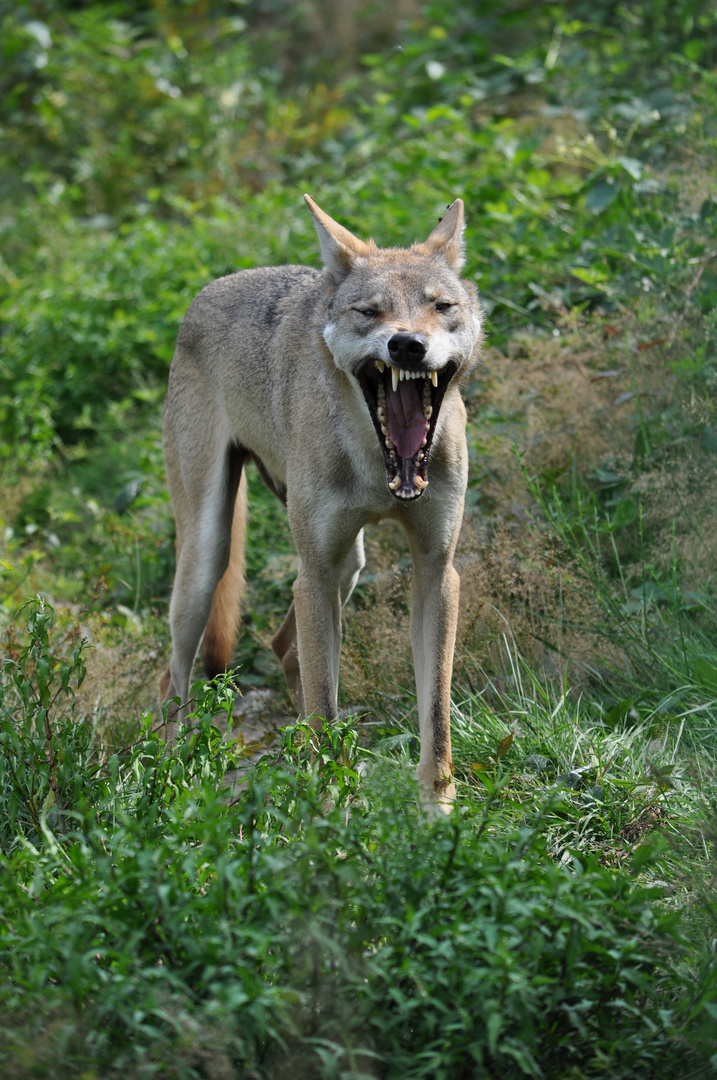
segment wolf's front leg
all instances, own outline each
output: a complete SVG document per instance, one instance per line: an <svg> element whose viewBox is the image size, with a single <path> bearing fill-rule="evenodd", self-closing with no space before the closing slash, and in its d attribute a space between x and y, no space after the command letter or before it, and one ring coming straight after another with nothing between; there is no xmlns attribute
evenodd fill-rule
<svg viewBox="0 0 717 1080"><path fill-rule="evenodd" d="M299 557L299 571L293 587L299 667L305 716L315 716L319 727L322 719L331 720L336 718L341 642L341 604L348 598L364 562L362 536L363 514L349 509L337 499L336 507L329 506L318 484L313 490L320 493L303 501L291 496L298 486L290 483L287 507L290 525Z"/></svg>
<svg viewBox="0 0 717 1080"><path fill-rule="evenodd" d="M272 639L272 648L282 664L287 685L292 700L302 714L307 715L304 703L297 643L297 621L295 604L293 601L283 623ZM358 534L341 568L339 583L340 603L342 607L346 604L358 579L361 570L365 564L363 540L363 529Z"/></svg>
<svg viewBox="0 0 717 1080"><path fill-rule="evenodd" d="M451 513L440 514L434 521L425 521L422 526L407 528L413 556L413 575L411 593L411 632L420 725L420 759L416 777L424 790L425 802L429 805L437 805L447 813L455 797L450 732L450 692L459 598L459 577L452 562L461 517L462 499Z"/></svg>
<svg viewBox="0 0 717 1080"><path fill-rule="evenodd" d="M337 702L341 639L340 566L319 566L312 568L303 561L293 587L298 653L304 711L306 716L315 717L318 727L323 719L332 720L337 716Z"/></svg>
<svg viewBox="0 0 717 1080"><path fill-rule="evenodd" d="M455 797L450 731L450 689L458 610L459 576L451 564L441 567L432 566L429 560L420 560L418 565L414 564L411 611L411 632L418 702L420 730L420 760L416 776L426 790L426 802L438 804L447 811Z"/></svg>

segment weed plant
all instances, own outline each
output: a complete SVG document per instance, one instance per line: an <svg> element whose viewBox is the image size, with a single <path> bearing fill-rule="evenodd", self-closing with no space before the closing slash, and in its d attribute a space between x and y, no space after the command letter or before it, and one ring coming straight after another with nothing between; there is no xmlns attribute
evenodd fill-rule
<svg viewBox="0 0 717 1080"><path fill-rule="evenodd" d="M81 673L79 649L68 659L56 654L50 634L51 612L39 602L29 612L27 645L4 670L2 733L4 846L0 876L0 993L8 1075L65 1077L157 1071L164 1076L303 1076L450 1077L605 1075L653 1077L698 1075L716 1049L711 1031L717 991L714 968L695 969L699 959L665 890L637 880L660 854L653 845L637 846L630 874L616 874L578 844L558 859L549 858L550 822L564 812L565 795L547 791L523 801L518 820L495 815L506 781L496 774L475 796L466 786L461 809L428 824L406 770L392 758L360 749L356 721L341 721L317 733L306 723L285 729L281 754L261 762L238 789L230 780L239 750L213 726L213 715L231 705L226 688L198 689L197 709L171 745L146 723L142 739L121 753L75 751L93 744L82 716L67 726L73 698L71 672ZM52 770L65 751L74 752L72 785ZM12 706L12 694L33 705L23 713Z"/></svg>
<svg viewBox="0 0 717 1080"><path fill-rule="evenodd" d="M717 1074L715 957L717 661L715 591L717 388L714 2L402 4L406 19L359 20L354 4L120 4L0 3L0 238L2 538L0 618L6 648L0 684L0 1070L10 1077L429 1077L702 1078ZM426 821L410 778L417 745L407 616L408 557L391 525L369 536L370 566L346 613L342 703L362 715L320 732L292 723L258 765L223 731L233 687L196 687L196 713L172 740L154 707L158 669L166 661L173 536L162 466L159 412L178 322L195 292L214 277L252 265L319 262L315 234L299 198L307 188L338 219L382 244L405 243L459 193L469 206L468 275L478 284L489 314L487 353L467 391L470 482L458 555L463 603L454 677L454 757L460 804L447 820ZM240 687L281 685L267 642L286 612L295 563L284 512L251 473L247 600L236 658Z"/></svg>

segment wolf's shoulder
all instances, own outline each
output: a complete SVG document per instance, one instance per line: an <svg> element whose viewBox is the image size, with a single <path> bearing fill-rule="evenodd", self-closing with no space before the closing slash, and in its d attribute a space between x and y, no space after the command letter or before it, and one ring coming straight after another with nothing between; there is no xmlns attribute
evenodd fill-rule
<svg viewBox="0 0 717 1080"><path fill-rule="evenodd" d="M237 271L216 279L204 288L203 292L220 292L240 290L246 288L276 288L280 289L291 288L300 282L318 281L321 277L321 271L309 266L290 264L258 267Z"/></svg>
<svg viewBox="0 0 717 1080"><path fill-rule="evenodd" d="M318 269L293 264L242 270L214 280L195 297L186 314L180 330L179 345L194 348L203 340L216 339L239 332L245 333L253 326L257 332L273 334L285 316L293 311L316 306L323 291L323 275Z"/></svg>
<svg viewBox="0 0 717 1080"><path fill-rule="evenodd" d="M217 279L204 288L195 301L230 310L234 307L241 310L248 302L256 311L263 309L265 314L278 313L277 309L286 300L297 294L301 294L319 287L322 280L322 273L315 268L297 265L281 265L243 270Z"/></svg>

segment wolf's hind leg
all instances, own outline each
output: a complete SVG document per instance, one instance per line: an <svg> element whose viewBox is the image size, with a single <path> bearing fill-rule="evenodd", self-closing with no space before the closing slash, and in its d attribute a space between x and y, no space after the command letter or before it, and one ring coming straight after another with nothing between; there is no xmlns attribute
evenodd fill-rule
<svg viewBox="0 0 717 1080"><path fill-rule="evenodd" d="M172 653L167 684L167 694L180 697L182 704L180 715L186 712L192 668L202 636L212 615L212 636L209 643L209 658L220 663L233 643L231 624L238 618L238 590L242 578L243 544L239 545L238 554L231 558L232 537L243 540L243 495L237 496L245 454L241 448L230 446L206 464L201 483L192 491L188 483L175 473L171 484L178 536L178 557L170 609L170 624L172 639ZM223 586L215 610L213 604L216 590L221 581ZM228 593L234 585L237 589L237 595L231 604ZM238 524L234 527L235 503L239 503Z"/></svg>
<svg viewBox="0 0 717 1080"><path fill-rule="evenodd" d="M295 608L293 601L283 622L278 631L274 635L271 642L272 649L281 663L288 691L295 707L303 714L304 709L303 696L301 685L297 646L296 643L297 637Z"/></svg>
<svg viewBox="0 0 717 1080"><path fill-rule="evenodd" d="M281 626L272 639L272 648L282 665L288 690L294 704L303 715L305 711L298 656L295 606L293 601ZM347 602L354 588L365 562L363 539L363 530L361 530L343 564L340 583L340 594L342 607Z"/></svg>
<svg viewBox="0 0 717 1080"><path fill-rule="evenodd" d="M211 679L230 669L240 618L240 604L244 586L246 529L247 521L247 488L246 475L243 470L236 497L231 527L231 539L228 565L215 590L211 611L202 642L202 659L207 677Z"/></svg>

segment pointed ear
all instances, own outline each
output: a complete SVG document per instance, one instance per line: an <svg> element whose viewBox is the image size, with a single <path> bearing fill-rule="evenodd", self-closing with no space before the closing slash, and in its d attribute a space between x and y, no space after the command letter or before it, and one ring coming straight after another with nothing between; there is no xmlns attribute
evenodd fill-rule
<svg viewBox="0 0 717 1080"><path fill-rule="evenodd" d="M304 199L313 217L319 240L322 257L330 279L336 284L340 283L348 274L355 259L376 249L374 244L363 242L321 210L309 195L305 194Z"/></svg>
<svg viewBox="0 0 717 1080"><path fill-rule="evenodd" d="M463 239L464 219L464 202L459 198L449 205L444 215L425 242L414 245L414 249L425 255L440 254L447 262L452 269L459 273L465 263L465 247Z"/></svg>

